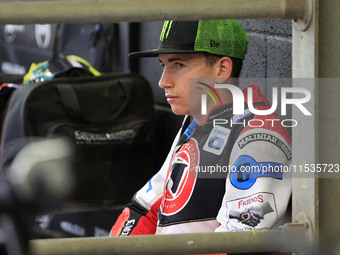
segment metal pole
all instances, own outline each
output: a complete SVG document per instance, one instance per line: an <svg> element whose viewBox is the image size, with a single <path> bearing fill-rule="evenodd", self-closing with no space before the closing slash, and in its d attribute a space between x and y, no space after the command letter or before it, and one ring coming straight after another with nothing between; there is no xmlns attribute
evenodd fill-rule
<svg viewBox="0 0 340 255"><path fill-rule="evenodd" d="M340 147L340 135L335 131L339 125L340 119L340 114L338 110L334 110L340 108L339 98L340 90L340 49L338 45L340 38L340 32L339 28L340 22L340 0L323 0L319 2L319 61L319 76L324 82L319 87L319 118L318 129L319 145L318 149L319 163L326 163L330 164L334 162L339 163ZM338 201L340 193L340 183L339 172L327 178L319 179L319 216L320 254L340 254L339 229L339 223L334 223L333 219L338 214L335 212L340 210L340 203L332 201ZM324 250L327 246L327 251Z"/></svg>
<svg viewBox="0 0 340 255"><path fill-rule="evenodd" d="M302 171L305 171L305 164L314 164L318 163L318 127L319 123L318 100L318 85L317 81L318 73L318 36L319 32L318 9L318 4L319 0L312 0L312 15L309 26L305 26L299 22L293 23L292 34L293 43L292 44L292 67L293 87L304 88L311 92L315 99L308 102L308 109L312 111L312 116L306 117L297 109L293 107L293 119L297 120L299 125L292 129L293 159L292 165L303 167ZM292 183L292 215L293 221L310 222L310 232L315 242L318 243L319 223L319 180L315 173L308 173L305 175L293 176ZM314 254L318 254L315 248ZM309 254L313 254L311 250Z"/></svg>
<svg viewBox="0 0 340 255"><path fill-rule="evenodd" d="M145 255L160 254L165 255L169 254L212 253L218 253L222 252L233 253L255 252L260 251L264 252L269 251L305 251L309 245L306 239L307 226L303 224L287 224L282 229L272 230L236 232L216 233L187 234L171 235L149 235L139 236L117 237L85 238L72 238L52 239L36 240L30 241L30 255L75 255L79 254L84 255L132 254L137 255Z"/></svg>
<svg viewBox="0 0 340 255"><path fill-rule="evenodd" d="M20 2L4 2L0 3L0 24L26 24L49 23L109 23L125 21L132 22L152 21L169 19L182 20L202 19L225 18L271 18L294 19L308 19L308 0L218 0L211 1L205 0L140 0L126 0L122 1L106 0L107 1L93 0L89 1L81 0L80 1Z"/></svg>

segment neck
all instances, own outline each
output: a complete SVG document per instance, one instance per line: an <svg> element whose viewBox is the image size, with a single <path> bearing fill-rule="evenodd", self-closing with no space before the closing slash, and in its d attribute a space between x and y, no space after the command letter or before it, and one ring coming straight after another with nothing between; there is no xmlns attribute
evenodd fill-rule
<svg viewBox="0 0 340 255"><path fill-rule="evenodd" d="M191 115L195 118L195 119L198 125L203 126L201 125L205 125L208 115L213 109L219 107L226 104L232 103L233 99L232 94L229 90L224 90L220 92L219 93L220 97L222 104L223 105L221 105L219 101L217 107L213 101L214 100L208 100L207 105L207 115L202 115L201 113L201 109L198 110L197 113Z"/></svg>

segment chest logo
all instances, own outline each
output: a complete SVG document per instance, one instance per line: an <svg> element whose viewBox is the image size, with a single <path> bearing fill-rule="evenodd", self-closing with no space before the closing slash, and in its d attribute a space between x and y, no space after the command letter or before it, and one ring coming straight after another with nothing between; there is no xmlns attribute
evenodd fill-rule
<svg viewBox="0 0 340 255"><path fill-rule="evenodd" d="M175 153L171 162L167 176L163 193L162 201L160 207L162 214L169 216L177 213L183 209L186 205L190 199L194 189L197 175L196 168L198 164L199 160L199 153L196 139L191 139L188 143L184 144L179 151Z"/></svg>

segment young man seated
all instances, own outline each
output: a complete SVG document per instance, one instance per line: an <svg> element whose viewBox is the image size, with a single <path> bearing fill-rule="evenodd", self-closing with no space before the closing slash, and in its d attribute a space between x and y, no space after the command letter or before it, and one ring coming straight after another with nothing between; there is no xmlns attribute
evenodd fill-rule
<svg viewBox="0 0 340 255"><path fill-rule="evenodd" d="M247 47L247 36L241 27L234 19L208 20L178 22L174 21L166 21L162 30L158 49L134 53L130 56L143 57L158 57L163 72L158 87L162 88L174 114L185 116L182 127L175 138L169 153L162 167L135 195L119 217L112 229L111 236L120 236L150 234L164 234L255 230L274 228L282 224L291 193L291 180L282 171L276 171L291 162L291 143L288 132L282 125L275 113L264 115L254 114L249 108L250 103L256 110L269 110L271 106L256 84L252 84L240 94L235 93L241 90L236 86ZM237 99L239 107L241 98L244 111L240 114L234 114L234 104ZM225 84L234 84L236 89L226 89ZM248 88L251 93L249 97Z"/></svg>

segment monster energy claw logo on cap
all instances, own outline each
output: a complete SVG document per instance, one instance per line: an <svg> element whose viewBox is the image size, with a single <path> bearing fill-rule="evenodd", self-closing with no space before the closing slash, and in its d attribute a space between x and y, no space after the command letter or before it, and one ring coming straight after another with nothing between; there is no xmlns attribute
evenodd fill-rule
<svg viewBox="0 0 340 255"><path fill-rule="evenodd" d="M170 21L165 21L163 27L160 37L160 41L163 42L164 38L165 35L165 38L168 38L170 30L171 30L171 27L173 22L172 20Z"/></svg>

